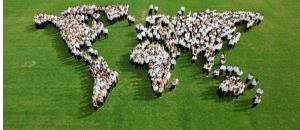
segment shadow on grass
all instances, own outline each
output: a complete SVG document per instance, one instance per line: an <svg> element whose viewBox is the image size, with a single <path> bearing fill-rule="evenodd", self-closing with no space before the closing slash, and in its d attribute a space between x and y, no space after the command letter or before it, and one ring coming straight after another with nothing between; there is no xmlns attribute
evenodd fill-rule
<svg viewBox="0 0 300 130"><path fill-rule="evenodd" d="M80 116L79 118L85 117L91 115L94 111L93 106L92 108L91 100L93 85L93 81L89 71L88 66L85 65L83 61L76 60L73 56L73 55L68 52L68 49L66 44L63 40L58 31L52 26L46 26L44 29L45 31L48 35L53 37L53 47L55 48L57 55L61 62L65 65L70 66L76 70L76 74L80 75L80 81L81 87L83 91L84 95L81 102L79 103L83 106L80 107Z"/></svg>
<svg viewBox="0 0 300 130"><path fill-rule="evenodd" d="M129 73L133 74L133 77L129 77L130 79L130 84L129 82L130 87L134 88L135 94L134 99L137 100L151 100L156 99L156 98L153 93L151 86L151 82L149 77L148 74L148 69L146 68L140 69L139 66L134 65L130 64L129 57L130 59L130 53L127 53L121 56L121 60L119 61L118 65L122 73ZM122 75L125 76L127 75Z"/></svg>
<svg viewBox="0 0 300 130"><path fill-rule="evenodd" d="M71 66L76 70L80 76L80 81L83 91L84 89L84 93L83 100L79 103L83 106L80 107L80 117L78 118L83 118L93 114L94 110L91 103L92 89L93 82L87 66L84 65L83 61L79 61L75 60L73 56L69 53L66 44L60 36L59 32L52 26L47 25L44 29L48 35L53 36L54 42L53 46L56 50L59 58L63 64ZM133 73L133 77L130 77L130 86L134 88L135 92L134 100L152 100L157 98L153 94L151 86L150 79L147 72L149 70L145 69L140 70L139 67L130 64L129 60L130 52L121 56L119 63L117 63L122 73ZM219 98L216 93L218 86L210 86L201 94L201 98L205 100L212 100L216 102L230 102L234 99L231 97ZM234 103L237 108L236 111L244 111L249 109L249 104L251 104L251 100L238 100ZM36 31L34 23L32 25L25 28L30 31ZM223 47L221 53L224 53L229 50L227 47ZM109 24L104 20L100 20L104 22L104 25L109 26ZM133 48L135 46L135 42L133 45L127 45ZM203 60L199 63L203 66ZM188 64L183 65L188 67ZM184 53L191 53L189 51ZM123 27L129 27L128 25ZM129 35L132 36L131 32ZM103 17L100 19L104 19ZM223 44L226 45L228 44ZM122 75L125 76L127 75Z"/></svg>
<svg viewBox="0 0 300 130"><path fill-rule="evenodd" d="M243 111L250 110L251 109L251 105L252 105L251 99L243 99L235 101L234 106L237 108L235 109L233 110L235 111Z"/></svg>
<svg viewBox="0 0 300 130"><path fill-rule="evenodd" d="M35 25L36 24L33 24L29 25L25 27L25 31L27 32L30 31L28 32L33 32L38 31L38 30Z"/></svg>
<svg viewBox="0 0 300 130"><path fill-rule="evenodd" d="M223 97L219 97L216 92L218 88L217 86L209 86L206 91L205 91L201 94L201 98L204 100L211 100L218 103L225 102L232 103L234 105L235 109L232 111L246 111L250 109L252 104L251 99L242 99L242 94L237 100L236 97L230 96Z"/></svg>

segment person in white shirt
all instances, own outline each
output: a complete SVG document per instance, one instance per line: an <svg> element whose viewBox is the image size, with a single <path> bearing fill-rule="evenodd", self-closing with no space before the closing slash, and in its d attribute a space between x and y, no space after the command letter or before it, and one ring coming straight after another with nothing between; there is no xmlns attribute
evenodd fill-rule
<svg viewBox="0 0 300 130"><path fill-rule="evenodd" d="M262 95L264 91L263 88L258 88L256 91L256 95L261 96Z"/></svg>
<svg viewBox="0 0 300 130"><path fill-rule="evenodd" d="M250 83L248 82L251 81L254 77L252 73L249 73L245 82L246 84Z"/></svg>
<svg viewBox="0 0 300 130"><path fill-rule="evenodd" d="M142 39L142 35L143 34L139 33L137 35L137 40L140 44L141 43L143 38Z"/></svg>
<svg viewBox="0 0 300 130"><path fill-rule="evenodd" d="M238 72L237 71L237 76L240 77L242 76L243 72L240 68Z"/></svg>
<svg viewBox="0 0 300 130"><path fill-rule="evenodd" d="M156 15L158 12L158 6L155 6L154 9L154 14Z"/></svg>
<svg viewBox="0 0 300 130"><path fill-rule="evenodd" d="M106 37L104 38L108 38L108 29L106 28L103 29L103 35Z"/></svg>
<svg viewBox="0 0 300 130"><path fill-rule="evenodd" d="M251 89L255 87L259 82L259 80L255 79L252 80L252 81L248 86L249 89Z"/></svg>
<svg viewBox="0 0 300 130"><path fill-rule="evenodd" d="M238 66L234 66L233 69L233 75L237 75L237 74L240 70Z"/></svg>
<svg viewBox="0 0 300 130"><path fill-rule="evenodd" d="M221 97L223 97L227 95L228 93L228 89L229 89L227 85L225 84L224 84L221 89L222 90Z"/></svg>
<svg viewBox="0 0 300 130"><path fill-rule="evenodd" d="M170 91L173 91L176 87L179 81L176 77L172 82L172 84L170 88Z"/></svg>
<svg viewBox="0 0 300 130"><path fill-rule="evenodd" d="M152 15L153 9L153 5L152 4L149 6L149 10L148 15Z"/></svg>
<svg viewBox="0 0 300 130"><path fill-rule="evenodd" d="M216 79L220 76L220 70L214 70L213 74L213 78Z"/></svg>
<svg viewBox="0 0 300 130"><path fill-rule="evenodd" d="M132 26L130 25L135 23L135 18L134 17L129 15L127 18L129 26Z"/></svg>
<svg viewBox="0 0 300 130"><path fill-rule="evenodd" d="M227 66L226 71L226 76L230 76L232 74L233 68L232 66Z"/></svg>
<svg viewBox="0 0 300 130"><path fill-rule="evenodd" d="M182 15L183 14L184 14L185 11L185 7L183 6L181 6L180 10Z"/></svg>
<svg viewBox="0 0 300 130"><path fill-rule="evenodd" d="M264 16L258 16L257 25L259 25L264 18Z"/></svg>
<svg viewBox="0 0 300 130"><path fill-rule="evenodd" d="M158 91L156 96L159 97L163 96L162 95L162 93L164 89L164 87L159 87Z"/></svg>
<svg viewBox="0 0 300 130"><path fill-rule="evenodd" d="M224 53L222 54L221 55L220 61L221 65L224 65L226 61L225 58L225 54Z"/></svg>
<svg viewBox="0 0 300 130"><path fill-rule="evenodd" d="M225 65L221 65L220 70L220 76L224 75L223 74L226 70L226 66Z"/></svg>
<svg viewBox="0 0 300 130"><path fill-rule="evenodd" d="M176 66L176 62L175 58L172 58L171 61L171 68L173 71L175 64Z"/></svg>
<svg viewBox="0 0 300 130"><path fill-rule="evenodd" d="M261 96L255 95L255 97L253 99L253 103L252 108L256 107L261 101Z"/></svg>
<svg viewBox="0 0 300 130"><path fill-rule="evenodd" d="M196 62L197 58L197 57L198 56L194 55L193 54L191 62L194 63Z"/></svg>

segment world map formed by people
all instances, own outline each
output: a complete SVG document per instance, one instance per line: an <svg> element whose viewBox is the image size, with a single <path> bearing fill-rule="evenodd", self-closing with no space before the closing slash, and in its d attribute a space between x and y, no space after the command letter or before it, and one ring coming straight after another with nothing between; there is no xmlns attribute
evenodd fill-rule
<svg viewBox="0 0 300 130"><path fill-rule="evenodd" d="M136 27L138 43L131 53L130 57L130 62L135 65L141 66L145 66L149 69L148 72L151 79L151 86L155 96L161 96L169 81L171 76L171 70L176 64L176 59L185 51L192 51L191 61L194 62L200 57L204 58L203 72L209 74L212 70L215 60L216 53L220 52L226 42L229 48L233 48L238 43L241 33L237 31L237 26L241 25L245 26L245 31L258 24L263 20L263 16L259 13L240 11L232 12L234 11L219 12L209 9L199 12L185 12L185 8L181 7L177 14L171 17L163 14L158 14L157 10L149 10L149 14L145 19L147 24L137 24ZM127 19L130 24L134 24L135 18L128 15L128 5L109 5L105 6L87 5L82 5L65 9L59 16L42 13L34 15L34 20L37 28L42 28L47 25L50 24L57 28L61 36L67 45L71 54L77 59L84 61L88 65L94 81L92 100L93 107L97 108L103 105L110 92L118 81L118 72L111 70L105 60L97 50L93 48L93 43L100 37L108 37L108 30L100 20L100 15L106 15L108 22L112 24L122 20ZM220 69L213 72L219 75L226 71L227 78L222 82L218 91L222 95L223 90L229 91L238 96L244 92L245 85L240 78L243 73L241 69L235 66L228 66L224 69L225 60ZM92 23L91 28L86 22L91 19ZM232 86L231 82L234 82Z"/></svg>

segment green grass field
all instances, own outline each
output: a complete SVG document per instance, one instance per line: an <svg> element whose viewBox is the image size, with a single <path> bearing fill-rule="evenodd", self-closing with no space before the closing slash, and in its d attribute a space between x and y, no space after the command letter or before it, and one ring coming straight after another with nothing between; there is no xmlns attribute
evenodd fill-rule
<svg viewBox="0 0 300 130"><path fill-rule="evenodd" d="M52 0L4 0L4 129L105 129L210 129L263 129L300 129L300 100L299 96L300 90L300 45L299 41L300 27L300 0L201 0L179 1L161 0L157 1L141 0L114 1L106 0L76 0L72 1ZM265 17L264 21L258 26L253 27L249 32L243 33L239 42L234 50L224 50L227 56L227 64L238 65L242 68L245 75L252 71L260 80L259 86L266 88L260 105L254 109L250 109L251 99L255 93L255 89L246 91L237 101L230 98L219 99L215 92L221 80L213 80L209 77L205 77L201 71L202 65L201 61L197 61L194 65L190 64L190 53L185 53L178 59L177 64L172 72L172 77L178 77L181 81L174 93L166 92L158 99L153 96L150 86L150 80L147 74L147 70L140 70L129 64L129 56L132 48L137 44L135 40L136 36L134 26L129 27L126 20L107 27L110 33L109 39L100 39L93 45L108 62L110 68L119 72L120 76L118 86L114 88L104 106L95 113L90 106L93 82L86 67L82 61L75 60L67 51L67 47L57 31L51 26L39 30L35 28L32 16L39 12L45 12L49 14L58 14L68 7L87 3L100 5L107 4L130 4L129 14L135 16L138 23L142 22L151 3L159 6L159 12L164 14L175 15L180 6L185 6L187 11L198 11L208 8L218 9L218 11L237 10L255 11L263 13Z"/></svg>

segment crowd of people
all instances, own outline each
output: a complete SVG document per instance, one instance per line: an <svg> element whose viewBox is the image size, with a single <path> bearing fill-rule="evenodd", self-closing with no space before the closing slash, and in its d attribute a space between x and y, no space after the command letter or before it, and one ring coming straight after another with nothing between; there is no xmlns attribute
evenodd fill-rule
<svg viewBox="0 0 300 130"><path fill-rule="evenodd" d="M223 47L224 41L228 41L228 47L233 48L239 40L241 33L236 31L236 25L241 24L246 24L246 32L253 26L260 23L264 18L262 14L242 11L232 12L234 11L220 12L208 9L204 11L196 13L189 13L184 17L185 8L181 7L176 16L171 17L164 15L158 14L158 7L150 5L148 14L145 25L141 24L136 25L137 38L138 44L132 51L130 58L131 63L141 68L149 68L148 73L151 79L152 90L156 96L160 97L166 87L171 76L170 72L176 64L176 59L180 56L182 52L190 50L192 54L191 61L193 63L200 57L204 57L203 72L208 75L212 70L214 63L215 56ZM90 71L94 80L92 103L95 108L102 106L111 90L116 84L118 80L118 73L110 69L106 61L101 57L96 49L92 48L92 44L101 36L108 37L108 30L100 20L100 16L105 14L110 24L112 24L120 20L127 18L129 25L134 24L136 19L132 16L128 16L128 5L111 5L107 6L85 5L72 7L62 12L60 16L50 15L42 13L34 16L34 20L37 28L42 28L48 24L54 25L61 35L68 47L71 54L78 60L83 60L86 64L90 66ZM249 83L248 88L253 88L260 82L249 73L245 83L241 79L243 72L238 66L225 66L225 56L223 53L220 60L221 64L220 69L215 70L213 74L215 79L225 74L226 79L221 83L217 92L220 97L231 95L238 97L244 92L245 84ZM263 90L257 90L258 94L253 99L253 103L257 105L260 101ZM173 80L170 91L174 90L179 81L177 78ZM90 28L87 24L88 19L92 19L92 24Z"/></svg>
<svg viewBox="0 0 300 130"><path fill-rule="evenodd" d="M72 15L83 14L88 15L94 19L98 21L101 15L102 14L106 15L108 22L112 24L122 19L123 19L127 18L128 14L129 5L109 5L105 6L87 5L80 5L82 6L71 7L61 13L61 15L65 15L66 16L71 14Z"/></svg>
<svg viewBox="0 0 300 130"><path fill-rule="evenodd" d="M259 13L240 11L235 12L231 11L223 12L218 12L208 9L204 11L196 13L189 12L186 16L184 16L185 8L181 7L176 16L172 17L160 14L158 14L158 6L157 8L150 4L148 16L146 18L146 24L137 24L136 27L138 45L132 53L141 61L146 60L143 56L146 52L145 51L138 51L141 44L159 44L164 46L166 51L169 55L169 59L164 64L160 70L164 70L170 72L169 66L170 64L172 69L176 63L176 58L178 58L182 51L191 50L192 54L191 60L193 64L200 56L204 56L204 63L203 70L206 74L210 73L214 64L215 55L221 50L224 43L223 41L229 40L228 46L232 48L236 45L242 33L236 32L236 25L245 24L249 29L253 26L260 23L264 17ZM227 67L223 65L220 71L225 73L225 69L228 74L234 73L238 75L242 75L242 71L238 71L236 67L229 66ZM147 52L148 53L153 53L158 50L153 49L152 52ZM133 61L138 64L142 64L143 63ZM164 55L167 53L159 53Z"/></svg>
<svg viewBox="0 0 300 130"><path fill-rule="evenodd" d="M225 63L225 54L221 54L220 61L221 64L220 69L218 69L214 70L213 74L213 78L217 79L218 78L224 75L226 77L224 81L220 84L218 89L217 91L217 95L218 93L219 97L230 96L234 96L237 98L244 93L244 90L247 84L248 84L248 89L251 89L255 87L259 82L259 81L256 77L255 79L252 73L250 73L248 74L245 82L243 82L241 78L243 74L243 71L238 67L240 66L226 66ZM253 103L252 108L256 107L261 101L261 96L263 92L263 88L258 88L254 97L253 98Z"/></svg>
<svg viewBox="0 0 300 130"><path fill-rule="evenodd" d="M244 92L244 87L245 89L246 84L248 84L248 88L251 89L255 87L258 83L259 81L255 78L254 77L252 73L249 73L244 83L241 79L243 72L239 67L240 66L226 66L225 64L226 60L225 58L225 54L223 53L220 58L220 65L221 65L219 69L214 70L213 74L213 78L216 79L224 75L225 75L226 79L221 83L217 92L221 98L222 97L228 95L234 95L238 97L240 95Z"/></svg>
<svg viewBox="0 0 300 130"><path fill-rule="evenodd" d="M152 88L155 95L159 97L161 96L163 91L167 85L167 83L171 75L170 71L171 67L170 63L171 59L169 55L162 45L158 44L152 44L147 40L143 42L138 44L133 50L130 56L130 60L132 64L138 65L142 67L142 69L144 65L149 67L149 69L148 73L151 79Z"/></svg>
<svg viewBox="0 0 300 130"><path fill-rule="evenodd" d="M41 28L48 24L54 25L60 33L63 39L67 45L71 54L78 60L83 60L86 64L90 66L90 71L94 80L93 94L92 98L93 106L96 108L100 107L104 102L113 86L115 86L117 82L118 72L109 69L107 62L101 57L96 49L92 48L92 44L96 41L95 40L101 36L108 37L108 31L103 25L99 18L101 14L106 14L109 21L112 23L127 17L128 9L128 5L111 5L107 6L85 5L81 6L71 7L66 10L62 12L60 16L50 15L42 13L34 16L34 20L37 28ZM90 28L87 24L87 20L92 19L92 25Z"/></svg>
<svg viewBox="0 0 300 130"><path fill-rule="evenodd" d="M226 66L222 64L219 71L218 69L214 71L213 77L215 78L219 77L223 75L223 72L225 72L225 76L226 78L219 86L218 90L217 91L217 95L218 93L219 97L230 96L236 96L236 98L243 94L245 86L244 82L242 81L241 77L243 73L243 71L237 66ZM224 66L225 68L225 69L223 68Z"/></svg>

